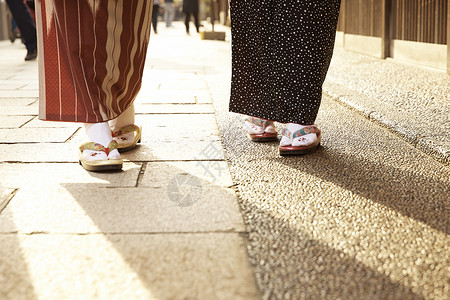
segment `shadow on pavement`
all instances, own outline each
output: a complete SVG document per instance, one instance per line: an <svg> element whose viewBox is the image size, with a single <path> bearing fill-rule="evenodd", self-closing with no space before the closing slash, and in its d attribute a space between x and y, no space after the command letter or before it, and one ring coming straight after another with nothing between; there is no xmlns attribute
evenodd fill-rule
<svg viewBox="0 0 450 300"><path fill-rule="evenodd" d="M262 229L257 232L250 232L249 239L251 260L257 270L257 281L265 294L266 299L425 299L402 284L393 280L387 275L366 264L347 252L335 248L336 246L319 236L314 237L308 232L310 228L303 230L281 218L273 216L269 210L247 203L246 210L251 209L253 214L259 215L258 220L252 220Z"/></svg>
<svg viewBox="0 0 450 300"><path fill-rule="evenodd" d="M339 186L344 189L370 200L374 201L402 214L425 224L448 235L450 234L448 211L450 199L444 195L450 195L450 185L448 180L440 174L427 173L425 170L413 169L408 166L409 162L405 161L403 165L399 160L396 164L391 161L386 161L381 158L373 160L367 159L360 153L344 153L325 142L314 155L308 157L284 159L284 158L274 159L294 170L312 175ZM329 141L335 137L327 137ZM400 158L393 157L393 161ZM390 145L386 145L387 150Z"/></svg>
<svg viewBox="0 0 450 300"><path fill-rule="evenodd" d="M240 203L250 236L249 256L257 269L257 282L266 295L278 299L285 297L297 299L325 298L338 299L420 299L445 295L446 270L445 243L449 233L447 212L449 185L437 163L430 159L430 166L425 162L426 156L402 142L375 126L364 124L347 124L348 117L333 104L325 103L319 122L324 133L321 147L314 154L298 157L280 157L278 153L278 143L251 143L245 136L239 116L225 113L218 116L219 125L234 181L238 187Z"/></svg>
<svg viewBox="0 0 450 300"><path fill-rule="evenodd" d="M245 250L246 239L242 236L243 224L233 190L212 183L206 179L189 173L160 160L159 162L147 162L147 172L157 164L159 169L149 173L142 178L141 186L122 188L113 186L67 183L61 184L85 212L122 258L139 277L140 281L155 299L258 299L254 277ZM134 151L152 151L147 147L142 145ZM100 176L96 173L88 173L93 177Z"/></svg>
<svg viewBox="0 0 450 300"><path fill-rule="evenodd" d="M450 231L447 207L450 205L448 198L443 197L443 195L450 195L450 187L448 182L432 174L417 175L413 172L392 167L382 161L371 162L367 160L361 161L359 157L333 151L326 146L321 148L310 158L304 158L300 161L294 158L290 159L279 159L280 162L296 171L307 173L339 186L344 189L370 200L375 201L398 212L403 215L412 218L448 235ZM326 164L326 168L320 167Z"/></svg>
<svg viewBox="0 0 450 300"><path fill-rule="evenodd" d="M33 283L30 276L25 253L24 252L22 243L26 243L27 236L22 235L21 239L12 229L10 233L6 233L0 234L0 299L28 299L32 300L37 299L34 290ZM13 219L9 218L3 223L10 228L15 229L16 227ZM14 198L10 200L14 202ZM2 213L0 210L0 216Z"/></svg>
<svg viewBox="0 0 450 300"><path fill-rule="evenodd" d="M98 201L97 193L94 189L83 186L84 192L80 192L81 186L74 184L63 185L108 239L117 251L136 273L151 293L157 297L168 298L167 282L177 282L171 288L175 298L192 297L187 291L196 291L202 295L199 290L205 282L198 274L209 274L210 286L218 293L211 296L219 298L223 285L230 287L226 280L236 276L236 270L226 269L221 264L211 265L202 258L206 255L219 262L226 259L228 253L226 241L210 239L204 232L199 239L195 229L189 229L190 223L197 227L216 219L213 212L202 217L202 210L211 210L224 211L217 203L212 206L202 206L201 202L212 200L208 197L181 209L189 212L177 214L170 207L174 205L168 197L161 197L160 192L167 193L167 186L135 189L142 198L105 201ZM270 210L252 205L249 209L261 218L255 221L261 228L262 235L253 232L249 232L249 242L252 247L260 248L255 256L261 258L253 261L256 268L264 274L270 273L274 278L270 286L260 287L275 299L290 295L294 298L310 299L324 297L354 299L424 299L421 295L416 294L409 288L390 279L387 275L368 266L354 257L327 244L323 241L310 235L305 231L290 225L287 221L272 215ZM139 223L148 208L158 210L156 215L149 214L144 223ZM166 165L169 174L186 174L185 171ZM197 178L193 180L201 187L211 186L210 182ZM248 299L249 295L244 293L240 295L244 299ZM291 241L284 246L278 241ZM259 278L259 282L267 283L265 278ZM289 265L283 265L283 261L289 261ZM146 238L141 233L150 233ZM155 207L154 200L160 203ZM173 269L174 262L178 269ZM167 214L168 220L162 215ZM165 232L172 234L160 235ZM227 234L221 238L227 239ZM181 234L184 230L189 233ZM185 220L179 222L180 217Z"/></svg>

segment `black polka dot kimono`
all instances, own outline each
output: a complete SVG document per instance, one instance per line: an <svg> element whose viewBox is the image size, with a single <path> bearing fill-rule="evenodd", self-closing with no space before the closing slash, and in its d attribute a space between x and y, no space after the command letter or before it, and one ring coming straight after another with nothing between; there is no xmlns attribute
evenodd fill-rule
<svg viewBox="0 0 450 300"><path fill-rule="evenodd" d="M321 101L322 87L329 65L332 56L340 5L340 0L231 0L230 4L232 31L232 83L231 88L230 111L285 123L314 124Z"/></svg>

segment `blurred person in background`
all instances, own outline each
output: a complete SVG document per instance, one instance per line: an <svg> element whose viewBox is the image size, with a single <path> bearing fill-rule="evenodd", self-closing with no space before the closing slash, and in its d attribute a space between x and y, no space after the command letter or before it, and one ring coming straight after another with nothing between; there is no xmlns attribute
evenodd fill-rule
<svg viewBox="0 0 450 300"><path fill-rule="evenodd" d="M25 58L26 61L32 60L36 59L37 55L37 46L36 27L33 18L30 13L29 9L23 0L5 0L8 6L15 22L20 31L21 37L26 47L27 51Z"/></svg>
<svg viewBox="0 0 450 300"><path fill-rule="evenodd" d="M166 25L166 27L172 27L172 23L175 17L175 5L174 0L165 0L165 5L164 18Z"/></svg>
<svg viewBox="0 0 450 300"><path fill-rule="evenodd" d="M152 24L155 35L156 34L158 33L157 30L157 26L159 11L160 4L160 0L153 0L153 4L152 19Z"/></svg>
<svg viewBox="0 0 450 300"><path fill-rule="evenodd" d="M197 32L199 32L200 23L199 20L199 5L198 0L184 0L183 3L183 12L185 15L185 22L186 32L189 36L190 32L190 24L191 16L195 17L194 18L194 22L196 29Z"/></svg>
<svg viewBox="0 0 450 300"><path fill-rule="evenodd" d="M11 29L9 31L9 38L12 44L13 43L14 43L16 39L17 38L21 38L20 31L18 27L17 26L16 22L15 22L13 17L11 17L11 24L10 22Z"/></svg>

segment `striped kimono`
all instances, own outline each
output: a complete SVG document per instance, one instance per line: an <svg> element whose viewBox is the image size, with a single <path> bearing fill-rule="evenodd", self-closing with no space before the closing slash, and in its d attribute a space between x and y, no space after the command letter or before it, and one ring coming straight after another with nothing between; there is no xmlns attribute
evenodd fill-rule
<svg viewBox="0 0 450 300"><path fill-rule="evenodd" d="M117 117L132 104L139 90L145 61L151 26L152 0L38 0L36 4L38 39L40 99L39 118L43 120L94 123L107 121Z"/></svg>

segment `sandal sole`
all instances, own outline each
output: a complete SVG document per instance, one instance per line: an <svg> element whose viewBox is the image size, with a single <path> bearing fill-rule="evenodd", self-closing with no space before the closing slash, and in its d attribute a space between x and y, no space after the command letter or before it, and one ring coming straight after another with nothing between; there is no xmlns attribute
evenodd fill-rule
<svg viewBox="0 0 450 300"><path fill-rule="evenodd" d="M300 146L279 146L279 152L280 156L296 156L309 154L313 152L320 146L321 140L321 132L317 135L317 139L315 143L309 146L304 147Z"/></svg>
<svg viewBox="0 0 450 300"><path fill-rule="evenodd" d="M90 171L96 172L107 171L115 171L122 170L123 164L123 162L112 162L105 161L105 163L100 163L100 161L99 161L94 164L93 165L90 161L89 163L83 160L79 160L79 163L85 170Z"/></svg>
<svg viewBox="0 0 450 300"><path fill-rule="evenodd" d="M305 148L305 147L298 148L300 147L287 146L289 147L280 147L279 150L279 154L282 156L296 156L309 154L317 150L317 149L320 145L320 143L319 143L316 145Z"/></svg>
<svg viewBox="0 0 450 300"><path fill-rule="evenodd" d="M264 142L277 141L278 139L278 138L277 134L253 134L247 133L248 138L252 141L255 142Z"/></svg>
<svg viewBox="0 0 450 300"><path fill-rule="evenodd" d="M79 155L79 163L85 170L90 171L96 172L107 171L115 171L122 170L123 164L123 160L121 159L108 160L86 161L82 156L82 152L80 152Z"/></svg>

